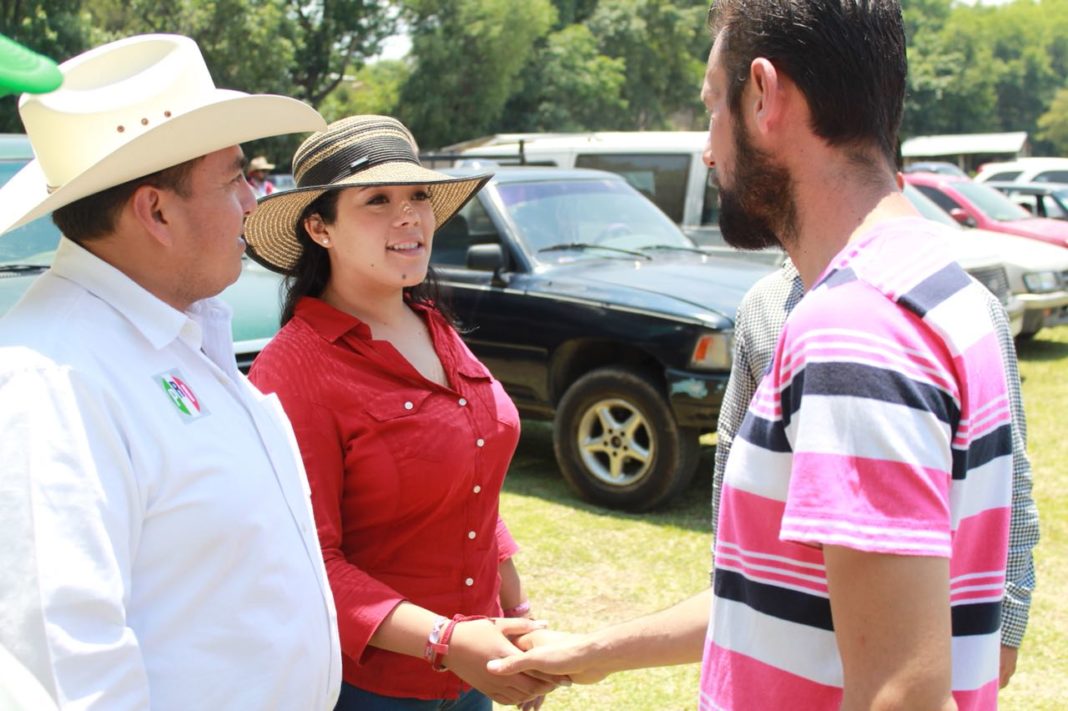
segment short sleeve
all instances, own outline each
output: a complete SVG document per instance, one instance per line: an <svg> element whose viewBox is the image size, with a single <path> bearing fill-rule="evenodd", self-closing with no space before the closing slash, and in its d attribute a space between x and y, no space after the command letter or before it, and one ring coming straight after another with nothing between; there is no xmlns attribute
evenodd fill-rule
<svg viewBox="0 0 1068 711"><path fill-rule="evenodd" d="M949 557L951 537L950 490L952 465L951 424L956 408L951 364L934 348L921 319L860 282L854 282L847 294L829 290L806 297L787 324L780 353L773 365L787 439L794 454L780 536L784 540L817 545L830 544L876 553Z"/></svg>

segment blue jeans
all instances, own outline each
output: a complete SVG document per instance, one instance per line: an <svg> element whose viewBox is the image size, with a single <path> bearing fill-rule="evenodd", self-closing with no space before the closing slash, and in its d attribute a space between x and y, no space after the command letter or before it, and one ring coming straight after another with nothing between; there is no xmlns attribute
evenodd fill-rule
<svg viewBox="0 0 1068 711"><path fill-rule="evenodd" d="M361 689L343 682L338 702L333 711L492 711L492 701L478 690L472 689L462 694L456 699L427 700L384 696Z"/></svg>

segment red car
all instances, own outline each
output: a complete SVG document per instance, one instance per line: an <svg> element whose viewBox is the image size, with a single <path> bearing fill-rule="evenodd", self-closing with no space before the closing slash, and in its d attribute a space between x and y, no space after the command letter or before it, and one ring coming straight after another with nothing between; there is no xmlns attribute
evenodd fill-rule
<svg viewBox="0 0 1068 711"><path fill-rule="evenodd" d="M995 189L967 178L923 173L905 174L905 180L933 201L962 225L1027 237L1063 247L1068 248L1068 222L1032 216L1029 212Z"/></svg>

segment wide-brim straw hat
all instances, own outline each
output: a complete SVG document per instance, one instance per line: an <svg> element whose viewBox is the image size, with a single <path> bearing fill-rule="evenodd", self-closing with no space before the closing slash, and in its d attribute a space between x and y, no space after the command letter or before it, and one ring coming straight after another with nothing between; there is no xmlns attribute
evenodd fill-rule
<svg viewBox="0 0 1068 711"><path fill-rule="evenodd" d="M303 250L296 235L297 225L307 207L326 191L357 187L413 185L428 185L436 227L442 226L459 211L493 175L489 174L455 177L425 168L419 162L417 144L408 129L396 119L386 116L364 115L342 119L307 138L294 155L293 172L296 188L271 194L260 199L258 208L245 223L245 237L250 257L271 270L285 274L291 273Z"/></svg>
<svg viewBox="0 0 1068 711"><path fill-rule="evenodd" d="M184 162L247 141L280 134L320 130L327 124L313 108L295 99L273 95L254 95L216 88L196 42L179 35L154 34L130 37L95 48L59 65L64 80L59 90L37 95L23 95L18 108L36 157L0 189L0 234L82 198Z"/></svg>

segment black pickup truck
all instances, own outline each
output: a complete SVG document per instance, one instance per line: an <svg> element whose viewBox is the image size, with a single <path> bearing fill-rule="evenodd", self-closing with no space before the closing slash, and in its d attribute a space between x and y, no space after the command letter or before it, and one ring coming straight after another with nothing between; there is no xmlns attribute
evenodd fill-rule
<svg viewBox="0 0 1068 711"><path fill-rule="evenodd" d="M551 168L494 168L496 175L483 191L436 234L431 259L445 298L461 322L467 344L503 384L525 417L554 420L554 452L566 480L586 499L611 507L643 511L665 501L687 487L697 466L700 434L714 431L730 367L734 314L744 292L773 267L710 254L693 243L665 214L618 175L601 171ZM454 174L486 171L486 166L445 170Z"/></svg>

